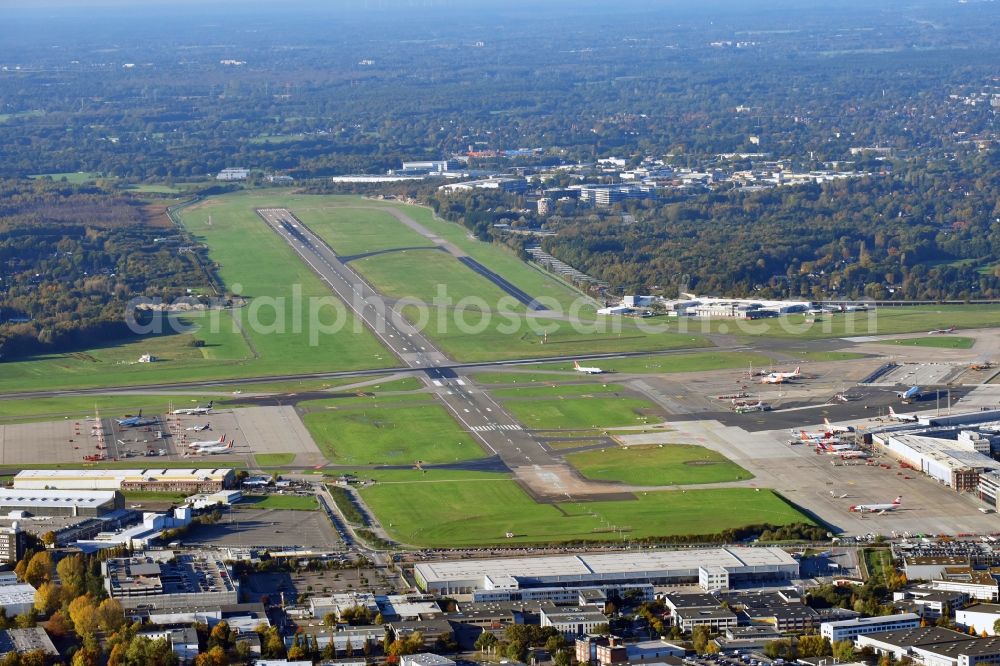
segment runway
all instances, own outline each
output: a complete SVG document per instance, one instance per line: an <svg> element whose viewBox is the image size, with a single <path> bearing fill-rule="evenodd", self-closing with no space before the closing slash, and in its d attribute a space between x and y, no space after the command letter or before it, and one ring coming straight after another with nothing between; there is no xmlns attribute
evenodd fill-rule
<svg viewBox="0 0 1000 666"><path fill-rule="evenodd" d="M422 371L422 381L433 391L461 425L490 453L498 456L529 492L538 498L578 498L613 491L602 484L565 483L560 480L577 474L565 462L552 456L540 442L536 440L485 390L477 385L466 375L452 368L454 364L435 344L412 325L385 305L381 297L363 278L342 262L328 245L286 209L258 209L257 213L302 259L407 368ZM575 495L572 490L592 486L591 491ZM563 474L552 474L553 468L566 468Z"/></svg>

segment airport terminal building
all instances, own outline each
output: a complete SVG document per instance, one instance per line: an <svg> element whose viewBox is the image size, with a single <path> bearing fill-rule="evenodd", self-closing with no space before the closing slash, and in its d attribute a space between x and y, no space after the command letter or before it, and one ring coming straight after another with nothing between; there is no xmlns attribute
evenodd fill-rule
<svg viewBox="0 0 1000 666"><path fill-rule="evenodd" d="M785 582L799 576L799 563L782 549L773 547L723 547L711 549L656 550L606 554L602 553L501 559L444 561L416 564L414 568L415 579L419 587L429 593L444 595L472 595L476 601L518 601L533 598L532 591L595 588L614 590L697 583L708 589L721 589L762 582Z"/></svg>

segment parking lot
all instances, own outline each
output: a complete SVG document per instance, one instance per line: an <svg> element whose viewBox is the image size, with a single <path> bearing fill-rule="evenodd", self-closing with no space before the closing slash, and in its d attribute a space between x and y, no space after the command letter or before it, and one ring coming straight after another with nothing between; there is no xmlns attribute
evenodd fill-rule
<svg viewBox="0 0 1000 666"><path fill-rule="evenodd" d="M315 511L246 508L236 504L217 524L195 526L184 540L185 544L194 544L207 547L231 547L252 546L279 549L312 549L325 551L343 549L344 545L323 512Z"/></svg>

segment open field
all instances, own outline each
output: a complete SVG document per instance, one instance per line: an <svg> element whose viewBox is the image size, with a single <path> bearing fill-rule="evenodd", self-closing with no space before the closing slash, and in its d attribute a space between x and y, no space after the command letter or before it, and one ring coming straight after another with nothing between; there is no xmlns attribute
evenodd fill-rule
<svg viewBox="0 0 1000 666"><path fill-rule="evenodd" d="M603 359L581 363L581 365L600 367L605 373L626 373L631 374L652 373L696 372L748 367L751 363L758 368L772 362L771 358L763 354L751 352L694 352L691 353ZM534 369L551 370L574 371L573 362L545 363L529 366Z"/></svg>
<svg viewBox="0 0 1000 666"><path fill-rule="evenodd" d="M971 349L976 341L972 337L950 336L936 336L916 338L907 338L882 341L882 344L890 344L904 346L910 346L931 348L954 349Z"/></svg>
<svg viewBox="0 0 1000 666"><path fill-rule="evenodd" d="M378 394L370 396L351 396L311 400L299 402L297 407L308 412L326 409L341 409L361 407L368 408L378 408L396 405L407 405L415 403L430 404L436 402L432 393L404 393L394 395Z"/></svg>
<svg viewBox="0 0 1000 666"><path fill-rule="evenodd" d="M622 387L599 387L566 385L553 387L536 386L501 390L496 392L513 415L529 429L577 429L602 428L639 425L660 420L660 414L656 407L645 399L622 396L613 392Z"/></svg>
<svg viewBox="0 0 1000 666"><path fill-rule="evenodd" d="M291 464L295 458L295 454L289 453L263 453L254 455L254 460L257 466L263 468L277 466L282 466Z"/></svg>
<svg viewBox="0 0 1000 666"><path fill-rule="evenodd" d="M439 319L436 312L426 321L421 321L414 307L405 307L402 312L412 322L424 325L423 329L445 352L458 361L469 362L594 353L669 350L713 346L706 338L696 335L672 333L649 333L640 329L641 325L632 320L603 320L579 326L570 321L539 316L528 317L514 312L444 311L444 317Z"/></svg>
<svg viewBox="0 0 1000 666"><path fill-rule="evenodd" d="M419 461L426 463L443 463L469 460L483 457L483 452L470 436L462 430L443 407L436 403L414 407L362 408L339 411L326 411L307 413L304 418L305 423L319 447L330 461L340 464L383 464L412 465Z"/></svg>
<svg viewBox="0 0 1000 666"><path fill-rule="evenodd" d="M401 248L432 247L431 241L402 224L389 213L382 210L370 209L334 208L330 207L318 208L300 206L295 209L296 216L319 236L341 257Z"/></svg>
<svg viewBox="0 0 1000 666"><path fill-rule="evenodd" d="M611 448L568 454L565 459L579 470L586 478L647 486L714 483L747 479L753 477L750 473L715 451L700 446L688 445L654 445L623 448Z"/></svg>
<svg viewBox="0 0 1000 666"><path fill-rule="evenodd" d="M100 174L92 172L63 172L59 173L35 174L28 176L33 179L49 177L54 181L61 181L64 179L69 183L76 184L80 184L103 177Z"/></svg>
<svg viewBox="0 0 1000 666"><path fill-rule="evenodd" d="M575 378L558 373L532 372L478 372L471 375L472 379L480 384L493 385L531 383L550 384L564 381Z"/></svg>
<svg viewBox="0 0 1000 666"><path fill-rule="evenodd" d="M594 394L609 393L617 393L625 390L624 386L617 384L608 384L589 383L585 384L572 384L540 385L496 389L492 392L494 396L502 398L534 398L587 397Z"/></svg>
<svg viewBox="0 0 1000 666"><path fill-rule="evenodd" d="M831 351L789 351L788 353L796 357L806 361L822 362L856 360L865 357L865 354L855 352L830 350Z"/></svg>
<svg viewBox="0 0 1000 666"><path fill-rule="evenodd" d="M613 541L716 532L724 529L759 523L784 524L808 521L805 517L772 492L747 489L648 492L640 494L635 500L556 504L537 504L506 475L468 472L398 472L391 474L363 471L358 474L363 478L376 477L379 482L361 490L362 497L393 536L403 543L424 547L466 546L486 544L553 543L572 541ZM740 506L740 512L731 511L732 506ZM507 532L515 534L514 538L504 538Z"/></svg>

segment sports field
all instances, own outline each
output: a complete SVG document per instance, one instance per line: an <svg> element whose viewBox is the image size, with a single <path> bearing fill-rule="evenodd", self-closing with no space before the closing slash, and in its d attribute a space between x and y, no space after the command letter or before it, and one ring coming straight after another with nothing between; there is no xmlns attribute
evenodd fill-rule
<svg viewBox="0 0 1000 666"><path fill-rule="evenodd" d="M590 479L612 481L644 486L701 484L743 480L753 478L749 472L716 452L700 446L670 444L666 445L638 446L625 448L611 448L568 454L565 459L579 470L582 475Z"/></svg>
<svg viewBox="0 0 1000 666"><path fill-rule="evenodd" d="M779 525L811 521L769 490L733 489L649 492L638 494L635 500L555 504L537 504L505 475L472 472L416 471L371 472L364 470L357 473L362 478L378 478L379 482L360 491L363 498L392 536L402 543L419 547L440 547L522 543L552 543L582 541L617 541L677 535L714 533L724 529L764 523Z"/></svg>
<svg viewBox="0 0 1000 666"><path fill-rule="evenodd" d="M320 449L331 462L347 465L389 464L396 465L412 465L420 461L427 463L446 463L483 458L483 450L457 424L443 406L435 403L417 406L397 407L355 407L347 409L309 412L302 418Z"/></svg>
<svg viewBox="0 0 1000 666"><path fill-rule="evenodd" d="M622 387L612 386L565 385L552 387L538 386L499 390L495 393L518 420L530 429L595 429L656 423L662 420L662 415L655 405L644 399L625 396L615 392Z"/></svg>
<svg viewBox="0 0 1000 666"><path fill-rule="evenodd" d="M890 344L902 346L909 346L931 348L954 349L968 349L972 348L975 342L974 338L946 335L915 338L906 338L883 341L882 344Z"/></svg>

